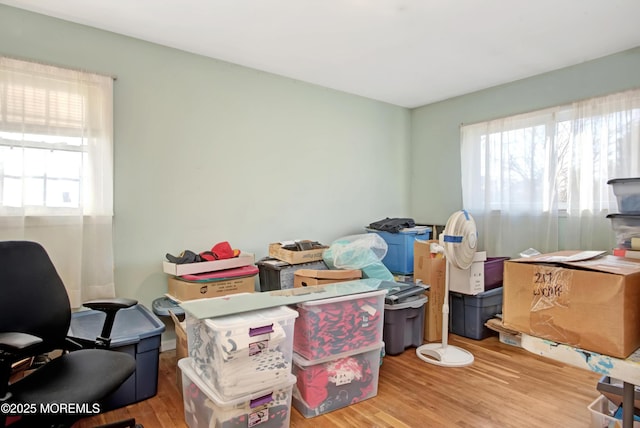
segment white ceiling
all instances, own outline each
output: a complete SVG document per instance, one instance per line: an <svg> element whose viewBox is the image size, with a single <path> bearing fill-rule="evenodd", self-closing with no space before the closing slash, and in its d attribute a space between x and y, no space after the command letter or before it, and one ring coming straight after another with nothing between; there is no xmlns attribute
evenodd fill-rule
<svg viewBox="0 0 640 428"><path fill-rule="evenodd" d="M0 0L4 4L32 11L307 82L410 108L426 104L568 66L640 46L640 0Z"/></svg>

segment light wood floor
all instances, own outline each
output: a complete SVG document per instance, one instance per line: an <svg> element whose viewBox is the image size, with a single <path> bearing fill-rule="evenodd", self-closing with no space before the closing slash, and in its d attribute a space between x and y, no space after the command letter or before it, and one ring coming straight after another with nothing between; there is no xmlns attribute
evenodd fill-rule
<svg viewBox="0 0 640 428"><path fill-rule="evenodd" d="M360 403L307 420L293 407L291 413L291 427L471 427L498 427L502 428L543 427L582 428L590 426L590 413L587 407L598 395L596 385L599 378L597 374L540 357L522 349L500 343L496 336L479 341L450 335L449 343L470 350L475 356L474 365L463 368L441 368L418 360L413 347L398 356L386 356L380 369L378 395ZM174 351L161 353L157 395L150 399L79 422L73 428L85 428L134 416L146 428L170 428L185 427L182 400L175 383L176 356Z"/></svg>

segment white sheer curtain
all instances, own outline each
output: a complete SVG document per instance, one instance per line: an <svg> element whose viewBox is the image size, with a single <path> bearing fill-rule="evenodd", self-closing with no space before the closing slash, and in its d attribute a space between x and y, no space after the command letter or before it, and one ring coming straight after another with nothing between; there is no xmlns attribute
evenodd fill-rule
<svg viewBox="0 0 640 428"><path fill-rule="evenodd" d="M461 127L461 158L464 207L473 215L478 227L480 246L493 256L517 256L521 251L531 247L543 252L565 249L586 249L611 250L615 245L615 237L607 214L617 212L617 204L611 186L606 183L611 178L640 177L640 89L577 102L573 104Z"/></svg>
<svg viewBox="0 0 640 428"><path fill-rule="evenodd" d="M113 79L109 77L4 57L0 57L0 240L29 240L41 243L49 254L65 284L73 307L79 307L83 301L95 298L114 296L112 228L113 206ZM24 268L29 270L29 260L24 260Z"/></svg>

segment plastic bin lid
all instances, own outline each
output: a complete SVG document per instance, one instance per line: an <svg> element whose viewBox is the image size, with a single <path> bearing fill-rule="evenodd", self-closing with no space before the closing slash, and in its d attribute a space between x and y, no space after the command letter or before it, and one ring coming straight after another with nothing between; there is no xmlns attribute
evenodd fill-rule
<svg viewBox="0 0 640 428"><path fill-rule="evenodd" d="M178 365L184 375L186 376L219 407L229 407L244 403L248 401L258 399L266 396L274 391L290 387L297 382L296 376L290 373L285 381L276 382L271 387L254 392L245 396L239 397L225 402L214 390L205 384L201 377L197 375L193 367L192 359L188 357L179 360Z"/></svg>
<svg viewBox="0 0 640 428"><path fill-rule="evenodd" d="M119 310L116 315L111 335L111 347L117 347L137 343L142 340L160 334L165 330L165 326L163 322L143 305L138 304L132 307ZM72 314L68 336L75 338L93 341L101 334L103 325L106 317L105 313L95 310L78 311Z"/></svg>
<svg viewBox="0 0 640 428"><path fill-rule="evenodd" d="M617 178L611 179L607 181L607 184L628 183L635 183L640 182L640 177L634 177L632 178Z"/></svg>
<svg viewBox="0 0 640 428"><path fill-rule="evenodd" d="M429 299L425 296L412 300L410 300L399 303L393 304L385 304L385 310L399 310L409 308L419 308L423 306Z"/></svg>
<svg viewBox="0 0 640 428"><path fill-rule="evenodd" d="M331 298L315 300L299 303L296 305L303 308L305 307L312 306L323 305L331 303L346 301L372 297L387 294L388 290L384 288L383 290L379 290L368 292L351 294L349 295Z"/></svg>
<svg viewBox="0 0 640 428"><path fill-rule="evenodd" d="M295 352L293 354L293 361L297 366L302 367L306 367L333 361L355 355L358 355L376 350L379 350L385 346L384 342L379 342L379 343L360 348L350 351L338 354L332 355L319 359L313 360L309 360L300 355Z"/></svg>
<svg viewBox="0 0 640 428"><path fill-rule="evenodd" d="M289 319L294 319L298 317L298 312L285 306L271 308L242 313L235 315L230 315L217 318L211 318L203 320L212 330L226 330L240 328L245 326L250 327L258 327Z"/></svg>
<svg viewBox="0 0 640 428"><path fill-rule="evenodd" d="M431 232L431 227L427 226L413 226L415 227L407 228L402 228L397 232L394 233L407 234L424 234L428 232ZM393 233L395 232L391 232L385 231L369 228L365 228L366 231L371 233L372 232L376 232L374 233L381 232Z"/></svg>
<svg viewBox="0 0 640 428"><path fill-rule="evenodd" d="M170 316L169 311L173 312L174 314L179 316L184 314L184 310L180 307L178 303L172 300L165 296L157 298L153 301L152 306L153 311L156 315L163 316Z"/></svg>

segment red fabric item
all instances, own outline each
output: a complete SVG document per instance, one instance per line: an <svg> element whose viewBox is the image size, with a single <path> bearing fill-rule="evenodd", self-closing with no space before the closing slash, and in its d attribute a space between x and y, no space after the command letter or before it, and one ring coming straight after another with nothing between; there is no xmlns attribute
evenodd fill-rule
<svg viewBox="0 0 640 428"><path fill-rule="evenodd" d="M228 259L231 258L236 257L240 254L240 250L233 250L228 241L224 241L214 245L211 250L211 252L216 260Z"/></svg>
<svg viewBox="0 0 640 428"><path fill-rule="evenodd" d="M297 385L303 399L307 403L311 409L317 408L327 397L328 373L322 364L318 365L312 366L298 372L297 377Z"/></svg>
<svg viewBox="0 0 640 428"><path fill-rule="evenodd" d="M216 258L212 251L204 251L199 254L202 260L205 261L212 261L216 260Z"/></svg>

